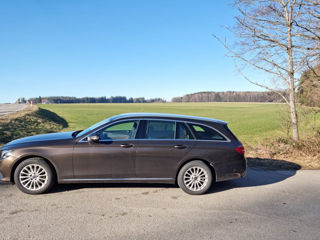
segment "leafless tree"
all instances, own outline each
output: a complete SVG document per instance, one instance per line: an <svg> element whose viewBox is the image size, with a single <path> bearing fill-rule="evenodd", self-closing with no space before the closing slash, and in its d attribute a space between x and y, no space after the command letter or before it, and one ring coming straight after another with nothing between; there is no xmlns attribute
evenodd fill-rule
<svg viewBox="0 0 320 240"><path fill-rule="evenodd" d="M250 82L261 87L279 94L289 106L290 110L293 140L299 140L298 122L296 104L296 90L299 77L306 67L310 67L312 69L318 59L320 51L320 0L234 0L234 5L238 11L235 28L226 28L233 33L238 40L233 47L216 35L214 36L228 51L235 60L236 67L241 75ZM264 71L270 77L265 81L261 81L251 80L239 66L239 62L248 65L258 70ZM289 93L285 96L283 92Z"/></svg>

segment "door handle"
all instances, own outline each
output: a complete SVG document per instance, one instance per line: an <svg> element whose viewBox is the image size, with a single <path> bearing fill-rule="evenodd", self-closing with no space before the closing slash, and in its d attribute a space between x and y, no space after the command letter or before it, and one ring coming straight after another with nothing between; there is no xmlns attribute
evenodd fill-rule
<svg viewBox="0 0 320 240"><path fill-rule="evenodd" d="M177 149L184 149L188 147L184 145L183 145L175 145L174 148Z"/></svg>
<svg viewBox="0 0 320 240"><path fill-rule="evenodd" d="M125 148L130 148L134 146L133 144L121 144L120 147Z"/></svg>

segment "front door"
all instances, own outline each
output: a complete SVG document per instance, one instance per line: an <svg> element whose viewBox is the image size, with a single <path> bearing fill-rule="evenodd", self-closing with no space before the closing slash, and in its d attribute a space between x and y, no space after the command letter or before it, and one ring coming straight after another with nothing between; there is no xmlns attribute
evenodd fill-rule
<svg viewBox="0 0 320 240"><path fill-rule="evenodd" d="M95 135L99 137L99 141L90 144L87 140L80 141L75 145L73 157L74 171L74 175L76 179L89 179L98 180L120 178L130 178L135 177L135 153L136 149L134 139L138 124L138 121L134 120L122 121L108 126L90 135Z"/></svg>

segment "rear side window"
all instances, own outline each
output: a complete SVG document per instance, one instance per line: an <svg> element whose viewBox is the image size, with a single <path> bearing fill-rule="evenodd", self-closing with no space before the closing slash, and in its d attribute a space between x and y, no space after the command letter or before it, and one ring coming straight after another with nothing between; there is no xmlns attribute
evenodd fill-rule
<svg viewBox="0 0 320 240"><path fill-rule="evenodd" d="M189 130L185 124L181 122L177 122L176 129L176 139L193 139L191 132Z"/></svg>
<svg viewBox="0 0 320 240"><path fill-rule="evenodd" d="M225 137L224 137L219 133L213 129L202 125L193 124L189 123L190 128L194 131L196 138L202 140L213 140L226 141Z"/></svg>
<svg viewBox="0 0 320 240"><path fill-rule="evenodd" d="M175 133L175 122L169 121L161 121L151 120L147 120L146 123L146 127L145 138L148 139L174 139Z"/></svg>

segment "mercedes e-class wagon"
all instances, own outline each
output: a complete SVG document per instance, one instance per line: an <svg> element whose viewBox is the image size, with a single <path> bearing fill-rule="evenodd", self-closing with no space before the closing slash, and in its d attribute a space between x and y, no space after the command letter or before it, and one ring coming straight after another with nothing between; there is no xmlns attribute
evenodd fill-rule
<svg viewBox="0 0 320 240"><path fill-rule="evenodd" d="M0 171L0 180L14 183L21 191L31 194L39 194L49 191L55 183L95 183L108 182L163 183L178 184L182 190L190 194L203 194L210 188L213 182L228 180L245 176L247 165L242 144L229 129L226 122L208 118L170 114L146 113L129 113L115 116L104 120L84 130L71 132L53 133L22 138L12 141L1 148Z"/></svg>

